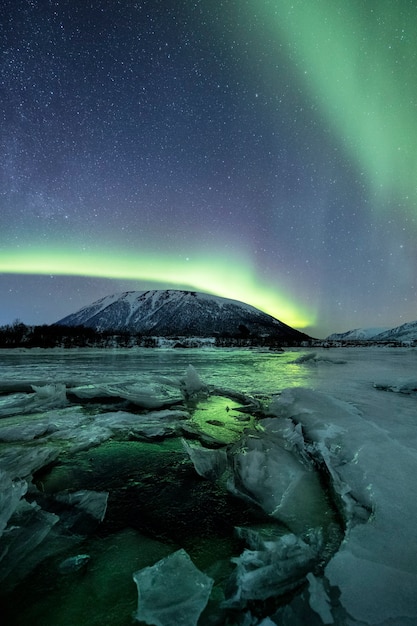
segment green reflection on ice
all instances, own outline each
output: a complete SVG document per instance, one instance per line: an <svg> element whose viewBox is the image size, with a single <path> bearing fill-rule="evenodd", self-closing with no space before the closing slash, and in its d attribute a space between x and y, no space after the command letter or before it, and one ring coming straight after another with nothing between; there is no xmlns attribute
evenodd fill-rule
<svg viewBox="0 0 417 626"><path fill-rule="evenodd" d="M243 431L247 428L253 427L255 421L254 417L243 412L237 411L242 406L229 398L218 396L211 396L203 402L200 402L192 414L192 423L197 426L198 430L205 435L211 437L217 442L223 444L229 444L237 441L241 438Z"/></svg>

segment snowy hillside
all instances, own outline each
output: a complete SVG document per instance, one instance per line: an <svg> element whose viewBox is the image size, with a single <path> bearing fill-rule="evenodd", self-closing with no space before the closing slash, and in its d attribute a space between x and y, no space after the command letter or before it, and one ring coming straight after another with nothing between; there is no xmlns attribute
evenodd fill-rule
<svg viewBox="0 0 417 626"><path fill-rule="evenodd" d="M98 331L109 330L126 331L148 335L163 336L197 336L230 335L234 336L265 335L281 339L285 341L298 342L309 339L309 337L250 305L237 301L192 291L176 290L151 290L126 292L105 297L60 320L57 324L71 326L82 325L93 328Z"/></svg>

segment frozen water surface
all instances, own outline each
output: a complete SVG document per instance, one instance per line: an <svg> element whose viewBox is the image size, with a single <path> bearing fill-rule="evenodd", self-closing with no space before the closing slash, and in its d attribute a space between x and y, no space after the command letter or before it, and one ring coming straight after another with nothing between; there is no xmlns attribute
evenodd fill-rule
<svg viewBox="0 0 417 626"><path fill-rule="evenodd" d="M186 623L199 625L258 626L312 624L410 626L417 623L417 507L414 484L417 473L417 351L412 349L353 348L324 350L292 350L282 353L248 350L30 350L0 351L0 606L3 624L50 626L147 623L167 623L184 602L176 596L176 582L169 566L171 555L181 555L179 567L191 587L201 584L202 594L187 606ZM148 575L161 570L167 581L147 591ZM146 611L138 610L138 597L133 575L140 581ZM168 616L163 618L166 589L171 589ZM163 613L156 616L155 594Z"/></svg>

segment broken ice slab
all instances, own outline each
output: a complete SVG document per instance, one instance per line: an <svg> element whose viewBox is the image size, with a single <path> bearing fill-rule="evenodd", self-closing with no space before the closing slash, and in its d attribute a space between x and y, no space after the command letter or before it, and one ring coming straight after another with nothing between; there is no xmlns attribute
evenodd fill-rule
<svg viewBox="0 0 417 626"><path fill-rule="evenodd" d="M103 522L107 508L108 496L108 492L98 492L90 490L80 490L75 492L63 494L57 494L56 499L57 501L74 506L82 510L99 521Z"/></svg>
<svg viewBox="0 0 417 626"><path fill-rule="evenodd" d="M310 528L328 526L329 506L318 475L311 464L305 463L299 455L292 451L285 449L285 442L281 437L278 424L275 432L276 420L262 420L263 429L257 436L246 437L231 458L233 465L233 474L229 483L230 492L256 503L267 513L287 525L294 533L304 533Z"/></svg>
<svg viewBox="0 0 417 626"><path fill-rule="evenodd" d="M49 440L55 442L63 448L66 452L75 453L79 451L86 450L99 445L109 439L114 433L108 428L104 428L93 421L83 424L79 427L72 426L58 430L48 437Z"/></svg>
<svg viewBox="0 0 417 626"><path fill-rule="evenodd" d="M202 393L204 394L207 393L207 386L201 379L197 371L192 365L188 365L185 375L183 383L184 387L183 386L184 392L186 397L191 398L195 397Z"/></svg>
<svg viewBox="0 0 417 626"><path fill-rule="evenodd" d="M54 408L64 407L67 403L66 390L65 384L59 383L40 386L32 385L33 393L18 396L8 401L2 402L0 406L0 417L5 417L24 414L26 415Z"/></svg>
<svg viewBox="0 0 417 626"><path fill-rule="evenodd" d="M294 364L312 364L316 365L317 363L334 364L345 364L348 362L343 359L338 359L332 358L327 355L319 355L315 352L309 352L311 353L304 354L300 356L293 361Z"/></svg>
<svg viewBox="0 0 417 626"><path fill-rule="evenodd" d="M41 411L37 414L31 414L31 416L11 416L0 420L0 442L10 443L15 442L43 441L64 440L72 432L79 434L92 419L79 408L74 406L46 411Z"/></svg>
<svg viewBox="0 0 417 626"><path fill-rule="evenodd" d="M59 564L59 572L63 574L67 574L79 571L87 565L90 560L90 556L86 554L80 554L75 556L67 558Z"/></svg>
<svg viewBox="0 0 417 626"><path fill-rule="evenodd" d="M190 364L186 369L184 376L175 376L157 375L153 377L154 381L158 382L164 386L174 388L180 391L184 399L189 400L197 400L202 397L206 397L208 393L208 386L203 382L194 366Z"/></svg>
<svg viewBox="0 0 417 626"><path fill-rule="evenodd" d="M44 380L5 380L0 380L0 395L14 394L23 393L31 393L34 386L41 386L46 384Z"/></svg>
<svg viewBox="0 0 417 626"><path fill-rule="evenodd" d="M0 425L0 442L18 442L29 441L43 437L54 432L55 427L45 420L30 422L26 419L18 418L14 418L21 420L20 423ZM7 422L11 422L8 418Z"/></svg>
<svg viewBox="0 0 417 626"><path fill-rule="evenodd" d="M56 460L60 453L59 448L48 445L11 445L3 448L0 460L0 470L6 471L12 479L19 478L28 478L36 471Z"/></svg>
<svg viewBox="0 0 417 626"><path fill-rule="evenodd" d="M259 549L245 549L239 557L231 559L237 566L231 578L230 585L231 593L229 598L222 605L227 608L242 608L254 600L264 600L281 595L301 585L305 580L305 576L313 567L319 556L321 548L321 536L319 532L312 534L308 543L291 533L285 534L275 541L265 541L260 537L256 540L256 531L252 531L251 536L253 541L258 545Z"/></svg>
<svg viewBox="0 0 417 626"><path fill-rule="evenodd" d="M9 474L1 470L0 471L0 538L7 525L8 521L17 508L21 498L27 493L27 482L23 480L12 480Z"/></svg>
<svg viewBox="0 0 417 626"><path fill-rule="evenodd" d="M94 423L99 426L109 428L115 435L126 434L136 435L139 438L150 439L154 438L172 436L178 434L181 429L181 422L190 418L188 412L181 410L176 410L165 409L138 415L126 412L113 412L99 415L95 417Z"/></svg>
<svg viewBox="0 0 417 626"><path fill-rule="evenodd" d="M58 516L42 509L34 502L29 504L26 500L21 499L0 541L0 580L10 579L12 573L14 579L22 578L32 566L37 565L37 549L47 538L52 528L59 520ZM10 585L11 580L7 580Z"/></svg>
<svg viewBox="0 0 417 626"><path fill-rule="evenodd" d="M324 625L335 623L333 617L331 610L331 603L323 583L323 579L317 577L311 572L306 576L309 584L308 590L309 594L309 603L312 609L320 618Z"/></svg>
<svg viewBox="0 0 417 626"><path fill-rule="evenodd" d="M396 393L407 394L412 394L417 392L417 379L401 379L394 382L389 380L375 382L373 386L379 390L388 391Z"/></svg>
<svg viewBox="0 0 417 626"><path fill-rule="evenodd" d="M147 567L134 573L133 577L138 589L138 607L135 619L157 626L196 626L199 618L208 601L214 581L196 568L186 551L181 549L161 560L151 567Z"/></svg>
<svg viewBox="0 0 417 626"><path fill-rule="evenodd" d="M193 463L195 469L198 474L203 477L211 480L215 480L221 476L225 471L227 467L227 452L223 449L211 449L202 447L192 446L184 439L182 439L182 443L185 450Z"/></svg>
<svg viewBox="0 0 417 626"><path fill-rule="evenodd" d="M120 401L128 402L142 408L149 409L156 409L171 406L182 401L182 394L177 390L173 390L165 385L152 383L147 382L123 383L106 383L74 387L67 391L70 398L82 401L86 401L103 402L101 403Z"/></svg>

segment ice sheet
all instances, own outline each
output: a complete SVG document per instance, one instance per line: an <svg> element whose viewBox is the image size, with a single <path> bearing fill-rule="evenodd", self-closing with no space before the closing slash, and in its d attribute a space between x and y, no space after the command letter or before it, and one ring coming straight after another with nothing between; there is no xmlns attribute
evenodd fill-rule
<svg viewBox="0 0 417 626"><path fill-rule="evenodd" d="M381 419L381 426L365 418L356 407L325 394L303 389L285 390L271 405L271 412L278 416L289 417L302 425L305 440L311 454L324 462L332 478L333 486L340 496L348 527L344 543L326 567L325 574L329 583L339 588L341 602L348 613L361 623L378 624L390 619L399 624L403 618L417 619L417 537L415 527L417 516L417 501L412 496L414 489L414 478L417 474L417 456L415 450L392 439Z"/></svg>
<svg viewBox="0 0 417 626"><path fill-rule="evenodd" d="M245 609L239 616L239 625L259 626L263 621L287 625L335 623L344 626L371 624L382 626L409 626L417 622L417 539L416 534L417 504L413 495L417 464L417 415L414 373L417 369L417 351L412 349L357 349L316 350L296 351L277 355L245 351L92 351L43 351L1 355L0 376L7 383L3 391L14 395L2 397L1 407L18 411L13 418L5 412L0 423L0 467L9 476L0 491L7 513L0 519L7 530L12 517L27 506L25 486L38 469L57 459L60 453L71 454L78 449L86 449L112 437L148 440L185 435L203 441L202 435L191 425L189 409L176 407L133 413L125 411L85 411L78 407L62 407L63 395L59 390L92 385L93 395L103 387L134 392L141 390L145 379L169 389L165 398L183 400L221 388L234 390L236 397L256 397L253 407L259 412L270 404L270 396L276 394L269 417L260 423L268 437L251 436L247 445L228 454L229 460L236 455L234 489L285 520L298 540L305 530L303 505L315 489L302 487L310 474L308 463L316 463L331 487L346 524L346 537L323 570L306 571L307 585L288 604L266 617L257 617ZM209 452L207 467L194 456L195 466L202 475L217 477L217 462ZM31 393L28 387L30 383L45 390ZM185 383L189 363L195 367ZM53 525L47 537L55 533L59 523ZM9 489L13 483L17 489L14 497ZM198 445L191 443L191 457ZM242 585L249 567L242 571ZM246 548L251 553L261 548Z"/></svg>

